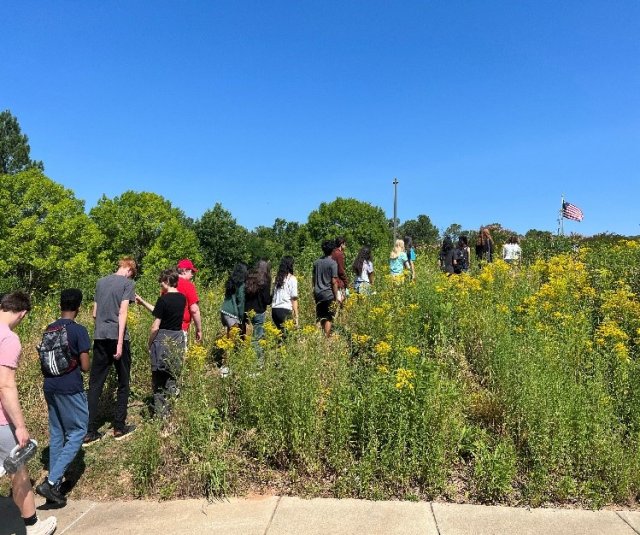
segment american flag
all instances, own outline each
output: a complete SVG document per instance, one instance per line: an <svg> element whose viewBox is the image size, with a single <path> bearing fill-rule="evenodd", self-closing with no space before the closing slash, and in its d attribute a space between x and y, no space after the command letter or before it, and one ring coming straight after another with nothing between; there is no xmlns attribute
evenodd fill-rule
<svg viewBox="0 0 640 535"><path fill-rule="evenodd" d="M564 218L580 222L583 218L583 213L581 209L576 206L572 204L567 202L563 202L562 209L562 215Z"/></svg>

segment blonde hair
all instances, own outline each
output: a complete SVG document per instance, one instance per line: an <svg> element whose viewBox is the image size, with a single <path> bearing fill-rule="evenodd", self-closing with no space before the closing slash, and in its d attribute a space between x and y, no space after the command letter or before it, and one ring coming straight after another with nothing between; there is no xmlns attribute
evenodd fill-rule
<svg viewBox="0 0 640 535"><path fill-rule="evenodd" d="M135 261L132 257L123 257L118 263L118 267L121 268L125 268L130 269L132 273L131 277L134 278L137 273L137 265Z"/></svg>
<svg viewBox="0 0 640 535"><path fill-rule="evenodd" d="M405 247L404 242L402 239L397 239L395 242L394 248L392 250L390 254L390 258L393 259L397 259L400 254L401 253L405 251Z"/></svg>

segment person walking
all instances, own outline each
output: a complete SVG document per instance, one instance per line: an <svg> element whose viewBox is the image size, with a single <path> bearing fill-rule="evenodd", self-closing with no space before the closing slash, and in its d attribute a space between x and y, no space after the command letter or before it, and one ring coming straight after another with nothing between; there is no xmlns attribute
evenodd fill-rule
<svg viewBox="0 0 640 535"><path fill-rule="evenodd" d="M449 275L453 274L455 272L454 259L455 251L451 237L447 235L443 240L439 257L441 270Z"/></svg>
<svg viewBox="0 0 640 535"><path fill-rule="evenodd" d="M184 259L179 261L176 268L179 276L177 290L186 297L186 302L181 327L184 336L185 350L188 339L188 334L191 322L194 324L196 332L196 342L202 341L202 327L201 314L199 306L199 297L195 286L192 280L198 270L189 259ZM135 299L137 304L144 306L149 312L153 313L154 309L154 305L144 299L137 293Z"/></svg>
<svg viewBox="0 0 640 535"><path fill-rule="evenodd" d="M397 239L390 254L389 262L390 272L392 277L397 279L403 276L405 268L409 270L411 274L411 281L415 280L415 275L413 271L412 266L405 251L404 241L401 239Z"/></svg>
<svg viewBox="0 0 640 535"><path fill-rule="evenodd" d="M135 302L135 284L133 279L137 271L136 263L130 256L120 259L116 272L100 279L96 286L93 314L95 324L94 333L93 359L91 364L88 395L89 413L88 431L84 439L85 446L100 440L104 436L99 432L98 411L99 400L107 377L112 367L116 370L118 382L117 396L113 426L113 436L118 441L128 436L135 430L135 426L126 424L128 401L130 386L131 357L129 335L126 325L129 302Z"/></svg>
<svg viewBox="0 0 640 535"><path fill-rule="evenodd" d="M514 235L511 235L508 240L506 244L503 245L502 250L502 256L504 261L510 264L519 264L521 260L522 256L522 250L519 244L518 236Z"/></svg>
<svg viewBox="0 0 640 535"><path fill-rule="evenodd" d="M190 259L182 259L177 264L177 270L179 277L177 287L177 291L184 295L186 300L182 323L182 330L185 336L185 345L186 345L189 328L192 322L195 327L195 338L196 342L201 342L203 337L201 314L199 304L199 297L193 279L198 270Z"/></svg>
<svg viewBox="0 0 640 535"><path fill-rule="evenodd" d="M231 329L235 327L239 328L242 334L244 331L245 295L245 287L247 275L247 266L243 263L237 263L225 284L225 292L220 315L221 321L227 332L227 336L231 336Z"/></svg>
<svg viewBox="0 0 640 535"><path fill-rule="evenodd" d="M405 251L407 255L410 265L410 270L413 275L413 280L415 280L415 261L417 257L415 249L413 245L412 237L406 235L404 238Z"/></svg>
<svg viewBox="0 0 640 535"><path fill-rule="evenodd" d="M179 277L178 272L174 269L167 269L162 272L158 280L162 288L162 292L153 309L154 320L151 326L148 343L151 365L154 414L158 417L163 417L167 415L169 410L169 397L174 397L178 393L177 378L182 366L185 349L185 339L183 335L182 325L184 312L187 299L177 288Z"/></svg>
<svg viewBox="0 0 640 535"><path fill-rule="evenodd" d="M5 461L14 447L24 448L30 439L19 400L19 395L16 380L16 371L20 362L21 344L18 335L13 332L31 309L31 298L24 292L17 291L4 295L0 300L0 466ZM53 515L40 521L35 508L35 499L26 465L22 465L15 474L10 475L12 498L21 515L27 535L51 535L56 530L57 520Z"/></svg>
<svg viewBox="0 0 640 535"><path fill-rule="evenodd" d="M342 298L340 302L342 303L347 296L347 291L349 284L349 280L345 266L345 256L344 251L346 247L346 241L344 237L340 236L335 239L334 248L331 254L331 258L336 261L338 268L338 289Z"/></svg>
<svg viewBox="0 0 640 535"><path fill-rule="evenodd" d="M281 260L275 279L273 297L271 305L272 319L276 327L284 334L284 322L292 317L296 329L299 325L298 296L298 286L297 279L294 274L294 259L290 256L284 256Z"/></svg>
<svg viewBox="0 0 640 535"><path fill-rule="evenodd" d="M89 355L91 344L87 329L75 321L81 307L83 296L80 289L66 289L61 292L60 301L60 318L47 326L47 332L63 328L66 332L68 347L70 355L70 368L61 375L51 375L43 368L44 379L43 388L48 410L49 436L49 474L36 489L36 493L59 505L66 505L67 499L60 489L65 472L80 450L87 431L89 412L81 372L88 372L90 367Z"/></svg>
<svg viewBox="0 0 640 535"><path fill-rule="evenodd" d="M259 343L264 336L264 325L267 307L271 304L272 297L271 292L271 276L269 263L265 260L260 260L256 264L248 273L245 287L245 313L244 317L245 327L245 331L248 324L252 326L251 342L255 349L259 364L262 364L263 358L263 354L262 349Z"/></svg>
<svg viewBox="0 0 640 535"><path fill-rule="evenodd" d="M374 268L371 259L371 251L369 247L364 246L360 250L353 264L352 269L355 275L354 290L355 288L356 293L369 294L371 293L371 287L374 281Z"/></svg>
<svg viewBox="0 0 640 535"><path fill-rule="evenodd" d="M316 305L316 319L319 327L321 327L326 337L331 336L331 331L335 313L335 303L341 304L343 298L338 287L338 267L336 262L331 256L334 249L334 240L325 240L322 244L323 257L315 261L313 265L313 274L312 279L314 298Z"/></svg>
<svg viewBox="0 0 640 535"><path fill-rule="evenodd" d="M484 227L481 232L481 239L483 251L483 260L488 263L490 263L493 261L494 247L494 243L489 230L487 227Z"/></svg>

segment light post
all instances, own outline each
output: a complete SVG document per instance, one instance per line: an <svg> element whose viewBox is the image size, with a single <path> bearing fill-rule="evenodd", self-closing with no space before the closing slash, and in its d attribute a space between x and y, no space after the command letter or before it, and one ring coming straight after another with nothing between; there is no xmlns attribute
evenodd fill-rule
<svg viewBox="0 0 640 535"><path fill-rule="evenodd" d="M398 183L397 177L394 177L393 186L394 184L394 201L393 224L393 237L394 245L397 238L397 187Z"/></svg>

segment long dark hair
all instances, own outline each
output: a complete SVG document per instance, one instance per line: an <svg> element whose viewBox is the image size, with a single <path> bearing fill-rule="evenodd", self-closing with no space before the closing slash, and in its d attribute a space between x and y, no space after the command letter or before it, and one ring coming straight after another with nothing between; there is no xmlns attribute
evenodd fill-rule
<svg viewBox="0 0 640 535"><path fill-rule="evenodd" d="M360 249L356 258L352 266L353 272L357 275L355 276L360 276L362 272L363 266L365 261L371 261L371 251L369 247L365 246Z"/></svg>
<svg viewBox="0 0 640 535"><path fill-rule="evenodd" d="M294 261L293 257L289 256L284 256L281 260L275 280L275 288L277 289L282 287L287 276L289 274L293 275Z"/></svg>
<svg viewBox="0 0 640 535"><path fill-rule="evenodd" d="M248 272L246 280L246 293L252 295L256 294L265 287L270 286L271 280L270 265L268 261L264 260L261 260L256 263L255 267Z"/></svg>
<svg viewBox="0 0 640 535"><path fill-rule="evenodd" d="M450 236L446 235L443 240L441 252L445 253L453 249L453 242Z"/></svg>
<svg viewBox="0 0 640 535"><path fill-rule="evenodd" d="M247 268L246 264L242 263L237 263L232 272L227 280L225 287L225 298L230 298L237 290L241 285L245 283L247 275Z"/></svg>

